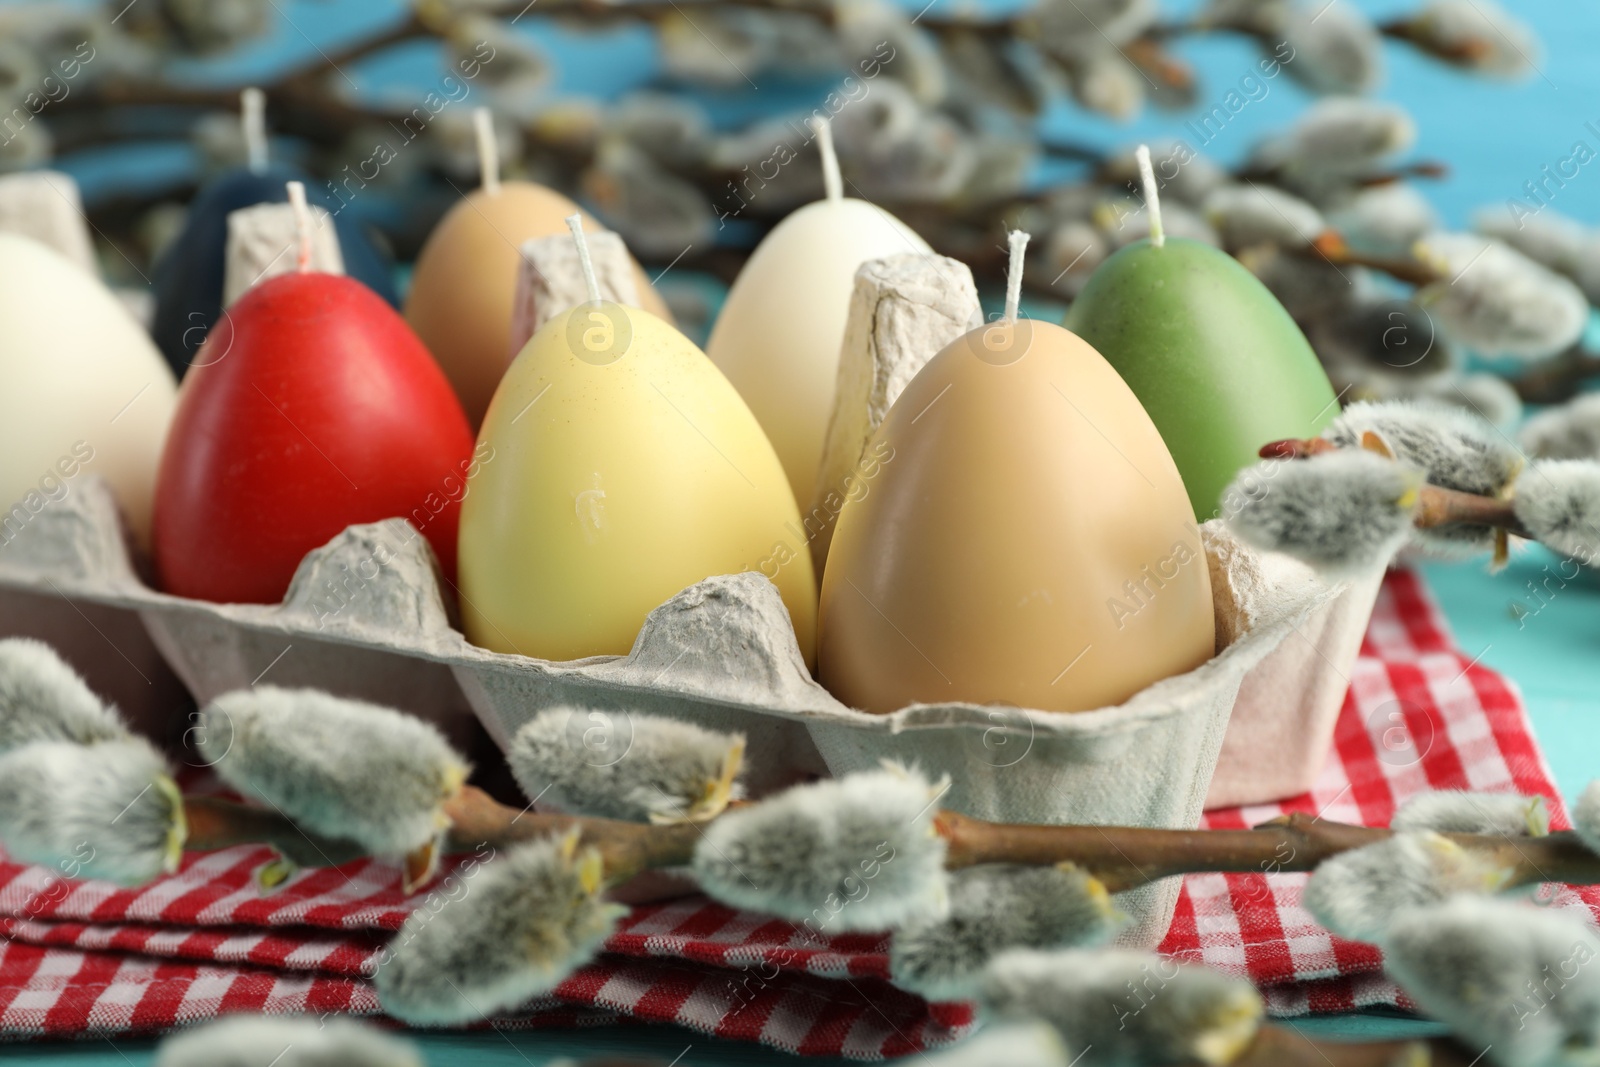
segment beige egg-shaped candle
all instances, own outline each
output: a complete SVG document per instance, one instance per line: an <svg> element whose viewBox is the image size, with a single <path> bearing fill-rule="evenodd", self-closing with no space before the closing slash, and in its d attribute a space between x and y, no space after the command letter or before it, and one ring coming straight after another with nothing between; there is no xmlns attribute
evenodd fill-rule
<svg viewBox="0 0 1600 1067"><path fill-rule="evenodd" d="M710 576L756 571L773 581L788 610L799 649L808 666L814 659L816 583L795 504L773 449L738 394L692 341L655 315L602 300L587 259L590 299L548 321L529 340L497 390L479 435L478 464L461 505L459 575L465 634L480 647L556 660L628 653L648 614L673 595Z"/></svg>
<svg viewBox="0 0 1600 1067"><path fill-rule="evenodd" d="M878 468L865 493L844 505L825 568L819 613L819 678L839 700L865 711L887 714L914 702L969 702L1071 712L1117 705L1158 680L1195 668L1214 654L1214 623L1207 562L1183 483L1158 431L1121 378L1092 347L1058 325L1016 318L1014 295L1020 276L1020 251L1013 251L1013 298L1007 319L972 331L940 352L909 382L866 447Z"/></svg>
<svg viewBox="0 0 1600 1067"><path fill-rule="evenodd" d="M522 241L566 232L565 217L580 213L586 231L597 232L604 229L565 196L535 182L499 180L491 133L479 119L479 144L484 174L483 184L450 209L430 234L417 259L404 305L405 318L444 369L474 429L480 425L497 385L510 364L513 309ZM671 323L670 311L639 269L638 288L642 307Z"/></svg>
<svg viewBox="0 0 1600 1067"><path fill-rule="evenodd" d="M827 196L790 214L762 240L735 280L709 338L706 352L744 397L776 449L801 508L811 505L836 388L839 360L856 271L865 261L906 252L931 252L922 238L884 209L862 200L844 197L826 121L813 123L822 149Z"/></svg>
<svg viewBox="0 0 1600 1067"><path fill-rule="evenodd" d="M156 470L175 405L176 380L151 340L113 293L82 268L41 243L18 235L0 233L0 377L6 385L0 392L0 507L6 509L0 541L8 541L37 514L90 475L99 475L110 485L139 544L147 545Z"/></svg>

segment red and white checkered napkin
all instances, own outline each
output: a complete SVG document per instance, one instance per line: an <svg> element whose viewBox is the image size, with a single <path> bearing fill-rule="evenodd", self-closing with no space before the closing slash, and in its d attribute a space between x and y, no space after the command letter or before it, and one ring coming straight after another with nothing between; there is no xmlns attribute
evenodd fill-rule
<svg viewBox="0 0 1600 1067"><path fill-rule="evenodd" d="M1546 796L1554 828L1567 828L1566 814L1513 684L1457 648L1441 614L1416 573L1395 570L1382 588L1336 729L1334 750L1310 794L1277 803L1208 812L1203 822L1210 828L1244 828L1288 812L1310 812L1333 821L1386 826L1400 803L1416 793L1447 788ZM1381 956L1374 947L1337 938L1320 928L1299 903L1308 874L1189 875L1161 951L1249 978L1264 990L1271 1013L1282 1015L1340 1012L1375 1005L1412 1007L1403 994L1381 974ZM1542 890L1542 902L1600 915L1600 888L1559 887Z"/></svg>
<svg viewBox="0 0 1600 1067"><path fill-rule="evenodd" d="M268 852L246 847L188 858L180 874L136 891L57 879L47 870L0 863L0 1036L22 1037L149 1032L233 1011L376 1014L378 1007L368 978L385 938L417 903L401 897L397 870L371 861L306 873L271 898L259 898L249 878ZM600 957L538 1002L495 1024L504 1027L601 1025L624 1017L673 1024L802 1053L880 1058L948 1044L972 1029L974 1013L964 1004L931 1005L886 984L886 938L845 934L818 943L789 925L693 898L635 909ZM1209 827L1245 827L1287 811L1311 811L1335 820L1383 825L1403 798L1430 789L1511 790L1548 796L1558 826L1565 817L1517 696L1505 680L1459 653L1416 575L1397 571L1384 586L1338 727L1334 753L1312 793L1280 804L1208 813ZM1399 992L1381 976L1377 951L1320 931L1298 903L1305 875L1266 874L1189 876L1163 951L1250 978L1265 990L1274 1013L1332 1012L1376 1004L1407 1006ZM1560 889L1552 904L1600 911L1600 891Z"/></svg>

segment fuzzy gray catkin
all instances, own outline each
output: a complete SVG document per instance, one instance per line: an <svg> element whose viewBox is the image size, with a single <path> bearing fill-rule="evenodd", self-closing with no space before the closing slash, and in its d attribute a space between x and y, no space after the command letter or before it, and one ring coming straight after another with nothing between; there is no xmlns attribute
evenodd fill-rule
<svg viewBox="0 0 1600 1067"><path fill-rule="evenodd" d="M78 675L49 645L29 638L0 639L0 754L31 741L65 741L86 745L130 736L117 712L98 698Z"/></svg>
<svg viewBox="0 0 1600 1067"><path fill-rule="evenodd" d="M1586 394L1564 405L1547 409L1531 417L1522 427L1519 437L1521 445L1532 456L1539 459L1600 459L1600 394Z"/></svg>
<svg viewBox="0 0 1600 1067"><path fill-rule="evenodd" d="M304 829L323 836L355 842L376 856L400 857L433 842L447 824L442 812L444 802L459 791L470 769L433 726L391 709L318 691L262 686L223 694L204 709L198 738L201 754L229 785L274 807Z"/></svg>
<svg viewBox="0 0 1600 1067"><path fill-rule="evenodd" d="M1407 466L1363 450L1344 450L1301 460L1268 460L1242 470L1223 494L1223 518L1240 538L1258 549L1283 552L1303 561L1331 578L1347 578L1387 565L1411 534L1420 476Z"/></svg>
<svg viewBox="0 0 1600 1067"><path fill-rule="evenodd" d="M1397 915L1408 908L1433 905L1460 893L1490 894L1505 887L1512 873L1499 865L1493 858L1465 849L1435 832L1399 832L1386 840L1335 855L1318 866L1304 889L1303 902L1315 919L1332 932L1353 940L1378 942Z"/></svg>
<svg viewBox="0 0 1600 1067"><path fill-rule="evenodd" d="M1507 836L1543 836L1549 833L1549 814L1543 797L1503 793L1480 793L1444 790L1417 794L1402 804L1391 821L1391 829L1445 833L1496 834Z"/></svg>
<svg viewBox="0 0 1600 1067"><path fill-rule="evenodd" d="M163 1041L155 1058L155 1067L425 1067L422 1057L411 1043L380 1030L370 1024L350 1019L238 1014L177 1032Z"/></svg>
<svg viewBox="0 0 1600 1067"><path fill-rule="evenodd" d="M1574 282L1532 260L1505 243L1476 234L1433 233L1416 242L1416 257L1434 268L1439 279L1417 290L1415 298L1448 336L1484 356L1536 360L1555 355L1578 341L1588 321L1589 307L1586 297Z"/></svg>
<svg viewBox="0 0 1600 1067"><path fill-rule="evenodd" d="M916 1059L920 1067L1073 1067L1059 1034L1047 1023L1032 1021L1019 1021L987 1025L976 1035L964 1040L951 1049L921 1055Z"/></svg>
<svg viewBox="0 0 1600 1067"><path fill-rule="evenodd" d="M890 974L895 983L935 1001L971 998L985 965L997 954L1013 948L1066 948L1095 946L1109 940L1126 918L1117 911L1101 882L1068 863L1054 868L997 864L950 872L949 913L941 918L910 923L895 932L890 946Z"/></svg>
<svg viewBox="0 0 1600 1067"><path fill-rule="evenodd" d="M1574 830L1587 846L1593 851L1600 854L1600 780L1589 783L1572 806L1571 815Z"/></svg>
<svg viewBox="0 0 1600 1067"><path fill-rule="evenodd" d="M1517 481L1513 505L1514 514L1533 536L1549 548L1585 564L1591 564L1600 552L1600 462L1584 460L1548 460L1534 463Z"/></svg>
<svg viewBox="0 0 1600 1067"><path fill-rule="evenodd" d="M144 739L130 738L85 746L63 741L38 741L14 749L0 757L0 842L14 861L50 867L70 878L103 879L132 887L176 871L185 834L181 799L163 758Z"/></svg>
<svg viewBox="0 0 1600 1067"><path fill-rule="evenodd" d="M377 967L376 984L383 1010L412 1025L455 1025L476 1022L516 1007L553 988L596 953L627 909L601 898L602 871L598 852L578 849L575 834L521 845L459 877L460 894L437 892L405 922Z"/></svg>
<svg viewBox="0 0 1600 1067"><path fill-rule="evenodd" d="M1569 1067L1600 1062L1600 942L1586 915L1503 900L1462 896L1432 907L1410 909L1397 917L1382 942L1386 970L1424 1012L1446 1024L1457 1039L1484 1052L1487 1060L1503 1067Z"/></svg>
<svg viewBox="0 0 1600 1067"><path fill-rule="evenodd" d="M1205 216L1228 249L1240 249L1264 244L1285 248L1306 248L1328 228L1320 212L1304 201L1276 188L1251 183L1220 188L1208 195L1203 207Z"/></svg>
<svg viewBox="0 0 1600 1067"><path fill-rule="evenodd" d="M1430 484L1478 495L1497 496L1513 483L1525 465L1519 449L1486 420L1456 406L1433 401L1358 401L1347 406L1322 435L1342 448L1361 448L1364 432L1375 433L1393 452L1396 459L1420 470Z"/></svg>
<svg viewBox="0 0 1600 1067"><path fill-rule="evenodd" d="M917 772L894 767L796 787L744 809L732 811L709 824L695 851L692 869L703 890L721 902L803 923L814 934L853 930L879 930L946 914L948 905L944 842L932 826L940 791Z"/></svg>
<svg viewBox="0 0 1600 1067"><path fill-rule="evenodd" d="M719 814L732 798L744 748L743 735L716 733L691 724L657 716L559 707L543 711L517 731L507 760L527 796L540 797L566 812L641 822L698 821ZM585 742L591 730L602 730L611 744L597 748Z"/></svg>
<svg viewBox="0 0 1600 1067"><path fill-rule="evenodd" d="M1182 965L1155 954L1116 949L1055 951L1018 950L1002 954L991 963L981 982L980 1001L987 1011L1003 1019L1043 1019L1055 1027L1066 1045L1070 1060L1082 1067L1137 1067L1198 1063L1220 1067L1233 1061L1255 1036L1264 1010L1260 996L1250 983L1201 967Z"/></svg>
<svg viewBox="0 0 1600 1067"><path fill-rule="evenodd" d="M1398 461L1420 470L1428 483L1448 489L1492 497L1506 493L1526 465L1520 452L1494 425L1461 407L1433 401L1362 401L1348 406L1322 435L1343 449L1360 449L1365 433L1373 433L1391 450ZM1448 554L1488 550L1494 546L1495 530L1484 525L1452 525L1414 532L1414 539L1432 550Z"/></svg>

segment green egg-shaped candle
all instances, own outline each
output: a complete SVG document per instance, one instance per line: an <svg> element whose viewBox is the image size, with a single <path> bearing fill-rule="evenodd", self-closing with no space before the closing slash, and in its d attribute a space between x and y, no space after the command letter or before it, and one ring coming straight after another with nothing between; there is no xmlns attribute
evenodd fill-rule
<svg viewBox="0 0 1600 1067"><path fill-rule="evenodd" d="M1069 309L1062 324L1102 354L1135 393L1160 432L1179 469L1198 520L1218 515L1223 492L1239 470L1255 462L1260 446L1275 439L1315 437L1339 412L1334 391L1312 348L1287 311L1257 278L1222 250L1189 239L1162 239L1152 181L1147 180L1147 202L1151 204L1152 237L1126 246L1100 265Z"/></svg>

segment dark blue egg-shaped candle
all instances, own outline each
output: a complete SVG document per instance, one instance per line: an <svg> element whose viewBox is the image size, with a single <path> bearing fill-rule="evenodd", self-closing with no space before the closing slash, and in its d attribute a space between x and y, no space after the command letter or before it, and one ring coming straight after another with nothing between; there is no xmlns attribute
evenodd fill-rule
<svg viewBox="0 0 1600 1067"><path fill-rule="evenodd" d="M206 184L192 201L184 228L157 263L153 280L155 303L152 331L156 343L177 375L182 376L221 313L228 232L227 217L231 212L260 203L287 201L286 182L299 181L305 184L309 203L325 208L333 218L347 275L365 284L391 305L398 305L388 257L374 244L355 217L323 189L321 183L297 168L274 163L259 170L240 168L228 171Z"/></svg>

